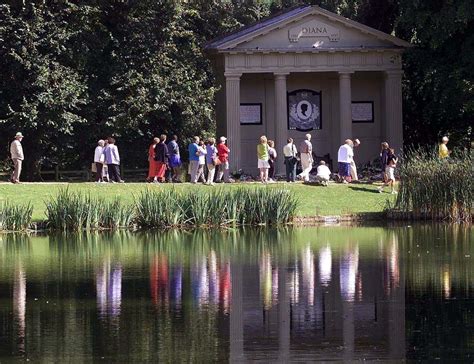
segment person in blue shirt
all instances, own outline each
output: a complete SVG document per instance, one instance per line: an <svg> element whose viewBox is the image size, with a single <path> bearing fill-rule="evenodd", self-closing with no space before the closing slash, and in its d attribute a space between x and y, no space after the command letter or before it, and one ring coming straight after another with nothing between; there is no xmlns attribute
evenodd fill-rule
<svg viewBox="0 0 474 364"><path fill-rule="evenodd" d="M199 165L199 147L198 142L199 144L200 139L198 136L194 136L196 137L193 137L193 142L189 145L188 149L189 157L189 171L191 178L191 183L196 183L197 181Z"/></svg>
<svg viewBox="0 0 474 364"><path fill-rule="evenodd" d="M172 182L181 182L179 177L181 164L180 153L179 147L177 142L178 138L175 134L174 136L173 134L172 139L168 144L169 158L169 166L171 174L171 178L170 176Z"/></svg>

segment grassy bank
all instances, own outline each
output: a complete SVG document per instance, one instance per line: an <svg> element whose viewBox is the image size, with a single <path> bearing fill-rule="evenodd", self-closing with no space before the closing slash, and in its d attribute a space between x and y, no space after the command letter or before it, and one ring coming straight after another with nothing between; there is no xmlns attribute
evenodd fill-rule
<svg viewBox="0 0 474 364"><path fill-rule="evenodd" d="M393 203L394 197L386 193L380 194L376 191L377 185L356 184L352 185L339 185L333 184L327 187L303 185L299 183L293 184L279 183L271 186L278 186L288 188L299 201L296 216L333 215L370 212L381 212L384 208L388 198ZM149 188L156 189L172 189L172 185L165 184L161 185L149 185L141 183L119 184L73 183L72 184L58 183L49 184L43 183L13 185L5 183L0 185L0 202L7 200L11 202L30 203L33 208L33 221L40 221L46 219L46 207L45 202L58 193L60 189L68 186L70 192L83 192L90 193L92 197L100 197L107 201L112 201L117 198L126 203L133 203L133 198ZM210 187L201 185L177 184L175 188L183 191L191 189L209 190L217 187ZM237 189L243 184L227 184L222 188L229 189ZM254 185L259 188L265 187L258 184Z"/></svg>

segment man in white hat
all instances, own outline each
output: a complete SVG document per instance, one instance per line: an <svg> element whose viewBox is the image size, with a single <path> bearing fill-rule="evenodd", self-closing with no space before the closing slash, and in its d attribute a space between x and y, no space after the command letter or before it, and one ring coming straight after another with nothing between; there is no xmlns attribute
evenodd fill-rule
<svg viewBox="0 0 474 364"><path fill-rule="evenodd" d="M21 132L17 132L14 139L11 144L10 147L11 158L12 158L14 165L14 171L11 178L11 183L20 183L20 177L22 166L22 162L24 159L23 149L21 143L23 136Z"/></svg>

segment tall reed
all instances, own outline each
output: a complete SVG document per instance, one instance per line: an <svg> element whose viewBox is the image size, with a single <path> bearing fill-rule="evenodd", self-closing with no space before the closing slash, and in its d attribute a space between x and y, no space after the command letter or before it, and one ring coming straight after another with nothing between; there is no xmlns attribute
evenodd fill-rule
<svg viewBox="0 0 474 364"><path fill-rule="evenodd" d="M113 229L130 226L133 220L133 208L130 206L122 205L119 200L106 201L102 198L98 197L93 197L89 194L78 192L71 192L67 189L61 189L55 197L45 203L46 207L47 223L50 228L55 230L72 231L102 229Z"/></svg>
<svg viewBox="0 0 474 364"><path fill-rule="evenodd" d="M474 153L460 152L455 156L445 159L440 159L435 150L417 149L405 153L399 166L400 182L399 192L395 204L395 209L416 219L448 220L462 222L471 222L473 217L474 197Z"/></svg>
<svg viewBox="0 0 474 364"><path fill-rule="evenodd" d="M268 187L269 188L250 188L203 190L179 191L175 189L145 190L136 199L136 224L140 227L212 226L235 225L258 225L263 224L272 225L290 222L296 214L297 201L288 190Z"/></svg>
<svg viewBox="0 0 474 364"><path fill-rule="evenodd" d="M0 231L21 231L26 230L29 226L31 222L32 218L32 213L33 209L31 204L14 204L8 201L3 201L5 202L0 202Z"/></svg>

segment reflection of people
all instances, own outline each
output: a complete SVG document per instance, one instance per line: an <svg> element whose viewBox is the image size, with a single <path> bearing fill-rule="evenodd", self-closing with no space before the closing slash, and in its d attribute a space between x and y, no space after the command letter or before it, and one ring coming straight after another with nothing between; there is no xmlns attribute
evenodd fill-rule
<svg viewBox="0 0 474 364"><path fill-rule="evenodd" d="M17 132L14 139L11 144L10 147L11 158L12 158L14 165L14 171L11 178L11 183L20 183L20 176L22 167L22 163L24 159L23 149L21 143L23 136L21 132Z"/></svg>
<svg viewBox="0 0 474 364"><path fill-rule="evenodd" d="M310 143L311 138L311 134L306 134L306 140L303 141L300 145L300 150L301 162L303 171L299 174L299 177L305 181L309 181L309 173L311 172L312 168L313 159L312 156L312 149L313 149L311 141Z"/></svg>
<svg viewBox="0 0 474 364"><path fill-rule="evenodd" d="M448 137L444 136L443 136L441 144L439 146L439 158L444 159L444 158L448 158L450 154L450 152L447 147L447 144L449 141Z"/></svg>

